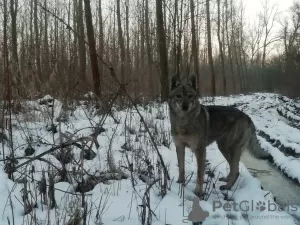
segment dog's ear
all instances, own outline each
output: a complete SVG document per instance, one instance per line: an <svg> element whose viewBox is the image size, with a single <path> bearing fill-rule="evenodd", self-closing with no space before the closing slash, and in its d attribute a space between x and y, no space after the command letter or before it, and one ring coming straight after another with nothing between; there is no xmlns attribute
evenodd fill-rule
<svg viewBox="0 0 300 225"><path fill-rule="evenodd" d="M176 89L174 88L178 87L179 83L179 78L175 73L172 77L171 82L171 90Z"/></svg>
<svg viewBox="0 0 300 225"><path fill-rule="evenodd" d="M196 74L191 74L189 80L189 84L192 88L196 90L197 89L196 86Z"/></svg>

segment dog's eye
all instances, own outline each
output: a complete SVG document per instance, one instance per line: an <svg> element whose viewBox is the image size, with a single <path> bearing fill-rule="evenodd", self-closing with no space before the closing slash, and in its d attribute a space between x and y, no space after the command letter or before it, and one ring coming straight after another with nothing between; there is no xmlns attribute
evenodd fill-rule
<svg viewBox="0 0 300 225"><path fill-rule="evenodd" d="M175 96L178 98L181 98L183 96L179 94Z"/></svg>
<svg viewBox="0 0 300 225"><path fill-rule="evenodd" d="M190 100L193 96L190 94L186 96L189 98Z"/></svg>

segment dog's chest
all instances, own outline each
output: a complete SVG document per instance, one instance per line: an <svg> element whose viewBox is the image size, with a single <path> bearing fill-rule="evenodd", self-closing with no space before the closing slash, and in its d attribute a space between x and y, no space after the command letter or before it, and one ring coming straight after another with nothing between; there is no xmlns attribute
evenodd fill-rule
<svg viewBox="0 0 300 225"><path fill-rule="evenodd" d="M175 126L176 134L183 135L190 135L195 132L191 123L190 119L187 117L185 118L181 118L176 120Z"/></svg>
<svg viewBox="0 0 300 225"><path fill-rule="evenodd" d="M194 134L192 135L177 134L179 135L174 136L174 139L175 145L184 145L184 146L189 148L193 150L196 149L199 144L200 139L199 138L199 137Z"/></svg>
<svg viewBox="0 0 300 225"><path fill-rule="evenodd" d="M190 130L189 130L188 126L183 126L177 125L176 128L176 133L179 135L187 135L191 134Z"/></svg>

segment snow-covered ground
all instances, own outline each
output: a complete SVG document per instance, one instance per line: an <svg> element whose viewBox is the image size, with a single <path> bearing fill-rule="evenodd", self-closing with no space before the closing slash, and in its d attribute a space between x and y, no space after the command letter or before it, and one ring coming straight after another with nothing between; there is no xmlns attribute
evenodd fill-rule
<svg viewBox="0 0 300 225"><path fill-rule="evenodd" d="M4 170L4 161L1 162L0 181L0 191L2 198L0 205L0 224L75 224L75 215L79 215L79 220L85 217L81 205L84 197L86 208L86 224L128 225L142 224L143 216L146 224L151 210L151 224L168 225L192 224L189 216L195 196L192 192L195 186L196 161L192 153L188 150L186 156L186 174L188 182L185 188L175 182L178 175L176 151L170 135L170 127L167 105L154 103L138 107L138 111L133 108L119 109L113 108L112 113L105 118L102 131L97 137L98 149L95 143L90 147L92 138L85 139L95 132L95 128L102 118L87 102L66 107L58 100L51 101L51 96L47 96L39 101L23 102L24 111L12 117L12 131L13 145L9 145L9 140L3 140L3 148L1 152L8 156L12 147L20 167L13 173L14 181L10 180ZM220 192L219 188L223 183L217 180L228 173L228 165L214 143L207 148L206 183L205 187L206 198L199 203L203 211L208 212L204 225L222 224L247 225L289 225L298 224L295 218L300 218L300 205L278 205L274 201L275 194L266 189L262 190L260 180L253 176L253 171L248 170L241 161L240 166L240 176L231 191ZM288 98L273 94L254 94L215 98L214 104L235 106L248 114L255 123L261 146L273 156L274 168L295 181L291 184L299 187L300 177L300 131L294 123L300 118L299 104ZM53 175L55 183L55 198L57 206L51 210L41 197L38 188L38 183L41 179L44 170L48 185L48 173ZM162 197L162 166L150 136L141 120L139 113L143 116L146 123L169 171L170 179L167 184L168 188L166 195ZM73 143L80 138L74 145L67 146L62 150L58 150L26 164L28 160L41 154L56 146ZM26 178L27 204L36 206L24 217L24 178ZM58 153L63 151L68 153L64 163ZM67 171L67 175L59 174L63 169ZM81 146L84 146L85 154L81 154ZM203 104L213 104L205 100ZM86 186L82 184L82 177L85 181ZM89 147L97 154L90 152ZM284 192L284 183L281 190ZM24 158L26 152L28 156Z"/></svg>
<svg viewBox="0 0 300 225"><path fill-rule="evenodd" d="M272 94L258 94L254 95L226 98L218 98L215 100L215 104L230 105L239 105L236 107L247 113L251 118L253 120L259 135L260 133L259 139L261 146L273 156L274 162L281 170L298 183L300 183L300 174L297 168L300 168L300 160L298 159L300 156L300 130L289 125L289 118L285 118L279 115L277 109L284 107L287 103L281 100L280 96ZM288 105L292 104L292 100L289 100ZM297 114L300 115L300 110Z"/></svg>

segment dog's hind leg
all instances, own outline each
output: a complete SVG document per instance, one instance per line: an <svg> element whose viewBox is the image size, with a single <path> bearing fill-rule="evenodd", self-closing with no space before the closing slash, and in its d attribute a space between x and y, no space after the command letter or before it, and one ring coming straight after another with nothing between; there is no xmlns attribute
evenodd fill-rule
<svg viewBox="0 0 300 225"><path fill-rule="evenodd" d="M227 184L220 187L221 190L227 190L231 189L231 188L235 183L239 175L239 171L240 151L234 151L232 155L231 154L231 158L229 162L230 169L229 176L228 174L226 181L227 179ZM234 154L236 155L233 155Z"/></svg>
<svg viewBox="0 0 300 225"><path fill-rule="evenodd" d="M239 125L243 131L244 132L237 133L237 130L241 130L239 129L234 129L232 133L231 131L228 135L228 137L232 137L230 138L225 146L228 146L227 153L230 157L228 158L230 158L228 162L230 166L230 172L228 176L227 183L227 184L220 187L221 190L230 189L232 188L239 176L239 163L241 156L243 152L247 147L249 143L251 131L251 129L245 125L248 125L243 123Z"/></svg>
<svg viewBox="0 0 300 225"><path fill-rule="evenodd" d="M220 187L221 190L229 189L233 186L237 179L239 175L239 164L241 152L242 152L240 148L240 143L236 143L232 145L229 145L227 141L229 140L225 139L222 139L224 140L219 140L217 143L220 150L223 155L229 164L230 170L230 171L227 177L223 177L219 179L220 181L227 182L227 184Z"/></svg>
<svg viewBox="0 0 300 225"><path fill-rule="evenodd" d="M228 163L231 161L231 157L230 153L227 148L226 145L225 141L223 140L219 140L218 142L217 140L218 147L224 157ZM226 182L228 181L229 175L227 177L223 177L219 178L219 181Z"/></svg>

